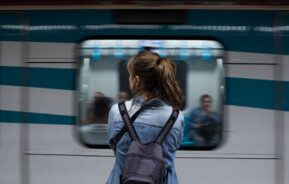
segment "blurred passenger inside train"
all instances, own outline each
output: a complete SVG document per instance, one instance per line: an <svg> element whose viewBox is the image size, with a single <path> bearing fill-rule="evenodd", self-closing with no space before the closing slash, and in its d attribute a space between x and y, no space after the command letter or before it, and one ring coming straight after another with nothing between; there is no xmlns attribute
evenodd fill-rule
<svg viewBox="0 0 289 184"><path fill-rule="evenodd" d="M128 93L124 91L120 91L118 95L118 102L120 102L125 101L129 99L129 97Z"/></svg>
<svg viewBox="0 0 289 184"><path fill-rule="evenodd" d="M219 115L215 112L211 110L212 100L213 100L211 96L207 94L205 94L200 97L200 107L194 108L188 115L189 125L190 129L191 127L189 135L190 139L194 142L196 146L206 147L209 146L213 146L217 144L218 142L218 133L220 130L220 124L221 124Z"/></svg>
<svg viewBox="0 0 289 184"><path fill-rule="evenodd" d="M137 134L141 141L146 142L156 141L158 135L163 128L172 113L173 108L179 108L183 102L183 95L176 79L176 65L170 58L161 58L159 54L148 51L141 51L130 59L128 63L129 79L129 85L133 96L132 100L125 101L126 108L130 117L140 109L144 108L137 116L133 124L133 126ZM125 157L131 142L131 139L128 133L123 134L118 143L114 144L115 135L118 134L124 125L124 123L120 114L118 104L112 106L109 114L108 127L108 133L110 146L115 152L116 159L113 167L107 182L107 184L118 184L123 182L127 178L122 178L124 166ZM161 143L163 149L165 165L165 169L163 175L161 176L164 184L179 184L175 166L175 158L176 152L180 145L183 136L184 120L182 112L180 112L174 123L167 136L162 136L165 141Z"/></svg>
<svg viewBox="0 0 289 184"><path fill-rule="evenodd" d="M94 97L89 107L87 116L88 116L85 122L83 122L79 129L79 135L84 144L89 147L89 146L94 145L107 145L108 143L107 135L106 130L107 126L107 122L109 110L111 106L111 99L107 97L101 92L97 91L96 93L95 91Z"/></svg>
<svg viewBox="0 0 289 184"><path fill-rule="evenodd" d="M91 122L92 123L100 123L102 124L107 122L108 116L109 111L111 106L111 99L105 96L103 93L99 92L95 92L95 95L89 111L90 112L89 119Z"/></svg>

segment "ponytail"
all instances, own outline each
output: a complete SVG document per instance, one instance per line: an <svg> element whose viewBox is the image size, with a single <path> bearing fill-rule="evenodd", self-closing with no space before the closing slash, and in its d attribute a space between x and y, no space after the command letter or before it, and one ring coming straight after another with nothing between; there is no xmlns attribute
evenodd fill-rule
<svg viewBox="0 0 289 184"><path fill-rule="evenodd" d="M170 105L179 109L182 104L184 99L183 95L176 78L176 65L171 59L167 58L162 58L156 53L148 51L142 51L135 56L131 58L128 64L128 69L133 77L138 76L140 80L139 86L134 86L132 90L133 94L140 94L144 93L149 94L149 97L152 98L156 97L160 98Z"/></svg>
<svg viewBox="0 0 289 184"><path fill-rule="evenodd" d="M159 64L156 65L156 71L157 77L156 75L157 84L161 98L165 101L167 102L174 107L178 107L178 108L182 105L184 97L180 88L178 82L176 78L176 66L174 62L171 59L167 58L159 58Z"/></svg>

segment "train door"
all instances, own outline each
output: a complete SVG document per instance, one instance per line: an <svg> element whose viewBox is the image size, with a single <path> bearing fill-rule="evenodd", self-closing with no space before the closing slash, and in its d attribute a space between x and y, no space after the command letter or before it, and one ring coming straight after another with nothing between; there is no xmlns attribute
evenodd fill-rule
<svg viewBox="0 0 289 184"><path fill-rule="evenodd" d="M277 93L275 100L275 104L278 111L275 111L275 142L276 154L278 158L276 161L275 173L275 183L284 183L284 184L289 182L289 119L289 58L289 12L278 13L276 20L276 26L274 30L275 38L275 51L276 55L275 57L276 63L275 76L275 80L278 81L275 89Z"/></svg>
<svg viewBox="0 0 289 184"><path fill-rule="evenodd" d="M25 19L23 14L18 12L1 12L0 15L0 164L0 183L20 183L26 181L25 160L25 156L23 153L26 140L23 136L22 132L25 128L23 122L25 121L22 97L23 97L24 92L22 87L25 81L24 74L24 60L26 52L25 51L26 47L25 43L27 36L25 29Z"/></svg>
<svg viewBox="0 0 289 184"><path fill-rule="evenodd" d="M284 113L285 115L283 121L285 124L284 130L287 131L283 134L287 137L284 137L285 143L285 156L284 154L285 162L285 169L284 171L285 175L285 179L284 183L288 183L289 181L289 135L289 89L289 55L289 37L288 39L289 33L289 13L288 11L285 15L285 21L284 25L286 28L286 32L284 32L284 40L283 40L285 52L283 61L284 65L282 68L283 68L283 80L285 84L284 90L283 95L284 93L284 99L287 99L285 104L287 105L284 108Z"/></svg>

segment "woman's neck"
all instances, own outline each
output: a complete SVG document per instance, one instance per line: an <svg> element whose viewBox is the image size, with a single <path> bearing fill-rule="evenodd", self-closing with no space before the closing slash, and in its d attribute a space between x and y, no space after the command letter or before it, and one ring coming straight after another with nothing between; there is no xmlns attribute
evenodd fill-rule
<svg viewBox="0 0 289 184"><path fill-rule="evenodd" d="M154 97L156 97L151 93L147 92L143 92L138 95L140 95L144 97L146 99L144 100L150 99Z"/></svg>

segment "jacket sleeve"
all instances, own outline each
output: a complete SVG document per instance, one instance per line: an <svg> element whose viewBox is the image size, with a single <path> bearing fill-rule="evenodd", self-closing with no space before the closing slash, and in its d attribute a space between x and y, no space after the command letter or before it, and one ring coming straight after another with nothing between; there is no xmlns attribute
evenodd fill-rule
<svg viewBox="0 0 289 184"><path fill-rule="evenodd" d="M178 119L176 120L175 124L172 129L169 135L168 136L169 150L172 151L177 151L175 150L179 149L183 136L184 124L184 117L182 113L180 112Z"/></svg>

